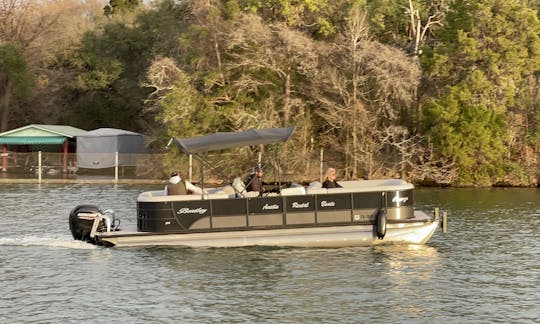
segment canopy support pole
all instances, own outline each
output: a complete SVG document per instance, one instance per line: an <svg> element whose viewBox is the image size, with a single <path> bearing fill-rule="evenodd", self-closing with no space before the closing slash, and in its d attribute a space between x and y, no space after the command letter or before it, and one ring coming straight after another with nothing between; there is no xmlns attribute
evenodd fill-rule
<svg viewBox="0 0 540 324"><path fill-rule="evenodd" d="M324 179L324 167L323 169L324 163L324 150L322 147L320 150L320 159L319 163L320 163L319 169L320 181L322 183Z"/></svg>
<svg viewBox="0 0 540 324"><path fill-rule="evenodd" d="M193 182L192 178L193 174L193 157L190 153L189 158L189 172L188 170L189 177L188 177L190 182Z"/></svg>
<svg viewBox="0 0 540 324"><path fill-rule="evenodd" d="M202 199L204 199L204 170L204 166L201 162L200 169L200 183L202 194Z"/></svg>
<svg viewBox="0 0 540 324"><path fill-rule="evenodd" d="M119 172L118 167L119 169L119 153L117 152L115 152L115 166L114 171L115 169L115 178L114 183L117 184L118 182L118 178Z"/></svg>
<svg viewBox="0 0 540 324"><path fill-rule="evenodd" d="M227 182L229 181L228 177L226 176L216 168L211 165L200 153L195 153L197 154L194 154L198 160L199 160L202 165L208 168L218 175L221 179Z"/></svg>

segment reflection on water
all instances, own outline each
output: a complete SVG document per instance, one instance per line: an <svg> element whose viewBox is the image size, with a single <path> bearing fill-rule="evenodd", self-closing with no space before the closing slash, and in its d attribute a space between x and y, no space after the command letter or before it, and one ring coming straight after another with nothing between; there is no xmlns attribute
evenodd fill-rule
<svg viewBox="0 0 540 324"><path fill-rule="evenodd" d="M540 247L537 233L540 223L540 192L534 189L492 190L454 189L420 189L415 196L419 209L430 210L437 206L449 212L449 233L444 237L439 231L427 245L392 245L367 248L316 249L255 247L245 248L203 248L161 247L110 249L93 246L71 240L67 221L69 212L76 204L89 203L115 209L124 223L135 223L135 200L139 192L157 187L101 186L2 185L0 189L0 314L5 322L107 322L111 319L129 322L278 322L282 323L303 322L427 322L431 323L492 322L517 323L540 322L538 300L540 300L538 258Z"/></svg>

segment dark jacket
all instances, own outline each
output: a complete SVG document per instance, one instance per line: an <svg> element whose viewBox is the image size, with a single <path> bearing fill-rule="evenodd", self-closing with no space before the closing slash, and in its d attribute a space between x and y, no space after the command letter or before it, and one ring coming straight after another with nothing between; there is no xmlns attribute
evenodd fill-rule
<svg viewBox="0 0 540 324"><path fill-rule="evenodd" d="M322 183L322 187L325 188L342 188L342 186L338 184L334 179L334 181L326 180Z"/></svg>
<svg viewBox="0 0 540 324"><path fill-rule="evenodd" d="M245 182L244 182L246 186L246 191L255 191L260 193L261 196L264 191L264 188L262 183L262 179L260 178L255 174L250 174L252 175L249 175Z"/></svg>
<svg viewBox="0 0 540 324"><path fill-rule="evenodd" d="M170 195L184 195L188 193L186 188L184 180L182 180L177 183L173 183L169 182L167 185L167 194Z"/></svg>

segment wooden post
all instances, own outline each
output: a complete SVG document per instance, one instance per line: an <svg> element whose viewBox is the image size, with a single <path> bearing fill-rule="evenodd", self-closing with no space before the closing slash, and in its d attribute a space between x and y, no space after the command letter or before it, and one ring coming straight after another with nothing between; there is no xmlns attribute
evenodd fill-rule
<svg viewBox="0 0 540 324"><path fill-rule="evenodd" d="M118 183L118 173L119 163L119 159L118 152L115 152L115 179L115 183Z"/></svg>
<svg viewBox="0 0 540 324"><path fill-rule="evenodd" d="M447 212L445 211L443 212L442 221L442 233L446 234L448 230L447 217Z"/></svg>
<svg viewBox="0 0 540 324"><path fill-rule="evenodd" d="M38 183L41 184L42 180L42 151L38 151Z"/></svg>
<svg viewBox="0 0 540 324"><path fill-rule="evenodd" d="M63 144L63 151L62 149L63 157L63 173L67 173L67 166L68 146L68 138L66 138Z"/></svg>
<svg viewBox="0 0 540 324"><path fill-rule="evenodd" d="M6 172L7 170L7 157L8 155L7 150L7 146L5 143L2 147L2 172Z"/></svg>

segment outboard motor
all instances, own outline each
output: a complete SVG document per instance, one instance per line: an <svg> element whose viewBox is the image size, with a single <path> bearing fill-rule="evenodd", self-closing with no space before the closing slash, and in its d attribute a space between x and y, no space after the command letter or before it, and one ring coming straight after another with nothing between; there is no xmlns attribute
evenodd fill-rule
<svg viewBox="0 0 540 324"><path fill-rule="evenodd" d="M70 230L74 239L88 242L94 244L99 244L99 242L96 238L96 233L101 232L108 232L112 230L117 230L112 228L116 223L113 210L107 210L103 212L96 205L79 205L70 212L69 221Z"/></svg>

